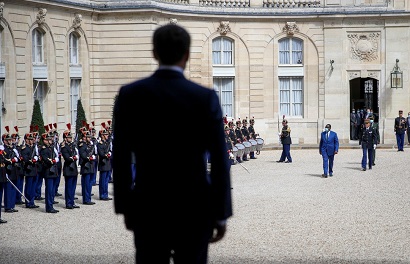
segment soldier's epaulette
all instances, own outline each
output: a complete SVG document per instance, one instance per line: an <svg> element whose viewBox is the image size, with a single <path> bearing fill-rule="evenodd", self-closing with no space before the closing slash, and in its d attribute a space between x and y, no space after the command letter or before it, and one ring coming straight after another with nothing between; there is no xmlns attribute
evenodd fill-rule
<svg viewBox="0 0 410 264"><path fill-rule="evenodd" d="M65 146L65 142L62 142L60 145L60 147L64 147Z"/></svg>
<svg viewBox="0 0 410 264"><path fill-rule="evenodd" d="M23 145L21 148L22 150L26 148L26 145Z"/></svg>
<svg viewBox="0 0 410 264"><path fill-rule="evenodd" d="M47 146L45 145L43 145L42 148L43 149L47 148Z"/></svg>
<svg viewBox="0 0 410 264"><path fill-rule="evenodd" d="M102 140L99 140L98 142L99 144L103 144Z"/></svg>
<svg viewBox="0 0 410 264"><path fill-rule="evenodd" d="M80 142L79 147L83 146L84 142Z"/></svg>

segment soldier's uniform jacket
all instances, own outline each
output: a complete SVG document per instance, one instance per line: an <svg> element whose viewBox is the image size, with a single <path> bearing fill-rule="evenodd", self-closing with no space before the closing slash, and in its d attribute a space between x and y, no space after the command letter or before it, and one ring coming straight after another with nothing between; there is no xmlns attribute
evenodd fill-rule
<svg viewBox="0 0 410 264"><path fill-rule="evenodd" d="M229 135L225 134L225 139L226 145L228 150L232 151L233 147L233 144L231 138L230 139Z"/></svg>
<svg viewBox="0 0 410 264"><path fill-rule="evenodd" d="M92 143L93 141L93 145L95 149L95 150L93 154L96 155L96 160L93 161L94 163L99 161L98 148L97 150L98 144L99 142L97 138L93 137L91 139Z"/></svg>
<svg viewBox="0 0 410 264"><path fill-rule="evenodd" d="M244 125L241 129L242 134L245 139L248 140L250 139L248 128L245 126Z"/></svg>
<svg viewBox="0 0 410 264"><path fill-rule="evenodd" d="M58 163L57 161L57 166L60 171L62 168L62 160L61 156L62 156L61 152L61 148L59 142L57 141L54 142L54 147L57 151L59 159Z"/></svg>
<svg viewBox="0 0 410 264"><path fill-rule="evenodd" d="M361 144L363 149L363 147L365 147L369 149L373 149L373 145L376 144L377 144L377 135L373 128L371 127L368 128L368 130L365 126L361 131L360 135L359 136L359 144Z"/></svg>
<svg viewBox="0 0 410 264"><path fill-rule="evenodd" d="M239 141L241 144L243 141L243 136L241 128L237 127L236 126L235 133L237 141Z"/></svg>
<svg viewBox="0 0 410 264"><path fill-rule="evenodd" d="M15 152L16 151L13 146L5 146L4 150L5 154L5 160L6 172L10 180L17 180L17 163L21 161L20 160ZM14 160L15 162L12 161Z"/></svg>
<svg viewBox="0 0 410 264"><path fill-rule="evenodd" d="M30 177L37 176L38 172L36 164L40 162L39 159L38 155L36 152L36 147L34 144L31 146L27 144L25 144L22 148L21 153L24 163L24 174L26 177Z"/></svg>
<svg viewBox="0 0 410 264"><path fill-rule="evenodd" d="M45 178L54 178L58 177L58 172L57 163L59 159L58 155L55 150L53 144L49 146L43 145L40 150L40 154L42 165L42 176Z"/></svg>
<svg viewBox="0 0 410 264"><path fill-rule="evenodd" d="M395 120L394 130L396 133L397 134L404 134L407 128L407 126L406 119L403 117L397 117Z"/></svg>
<svg viewBox="0 0 410 264"><path fill-rule="evenodd" d="M97 145L98 157L99 162L98 163L98 171L109 171L113 168L111 168L111 163L110 159L111 155L110 147L110 143L111 142L107 141L100 140Z"/></svg>
<svg viewBox="0 0 410 264"><path fill-rule="evenodd" d="M282 130L280 136L281 142L283 145L290 144L288 145L292 144L292 143L290 135L291 131L290 127L287 125L286 125L282 127Z"/></svg>
<svg viewBox="0 0 410 264"><path fill-rule="evenodd" d="M230 128L229 136L234 145L237 143L237 139L236 134L233 128Z"/></svg>
<svg viewBox="0 0 410 264"><path fill-rule="evenodd" d="M95 153L95 148L93 144L91 143L88 144L86 141L82 141L79 145L80 167L81 166L80 170L80 174L91 174L95 172L95 169L93 161L89 158L94 155L96 157L94 153Z"/></svg>
<svg viewBox="0 0 410 264"><path fill-rule="evenodd" d="M60 146L62 156L64 160L62 171L63 176L70 177L74 176L78 176L78 170L77 161L79 158L78 151L75 146L74 142L69 143L65 142L62 142Z"/></svg>
<svg viewBox="0 0 410 264"><path fill-rule="evenodd" d="M248 130L250 138L248 139L253 138L251 139L256 139L256 135L255 130L253 126L254 125L249 125Z"/></svg>
<svg viewBox="0 0 410 264"><path fill-rule="evenodd" d="M15 164L16 166L16 170L17 176L22 177L24 177L24 161L22 156L21 153L22 147L25 145L17 145L16 144L15 149L18 153L19 162Z"/></svg>
<svg viewBox="0 0 410 264"><path fill-rule="evenodd" d="M0 146L0 183L4 183L7 182L6 175L6 169L5 158L5 154L3 146Z"/></svg>

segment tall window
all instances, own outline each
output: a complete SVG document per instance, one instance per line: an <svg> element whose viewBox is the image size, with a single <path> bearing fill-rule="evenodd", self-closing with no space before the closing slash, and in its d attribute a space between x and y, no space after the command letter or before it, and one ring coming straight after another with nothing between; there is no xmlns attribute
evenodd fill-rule
<svg viewBox="0 0 410 264"><path fill-rule="evenodd" d="M280 40L279 41L279 64L302 64L303 62L303 41L299 39L295 38L284 38Z"/></svg>
<svg viewBox="0 0 410 264"><path fill-rule="evenodd" d="M219 37L219 38L214 39L212 44L213 56L213 64L216 65L233 65L233 44L232 40L223 37Z"/></svg>
<svg viewBox="0 0 410 264"><path fill-rule="evenodd" d="M39 64L43 64L44 62L44 56L43 37L43 33L37 29L34 29L32 35L32 57L33 63Z"/></svg>
<svg viewBox="0 0 410 264"><path fill-rule="evenodd" d="M33 88L34 86L34 92L33 97L35 101L36 98L39 102L41 111L44 116L44 102L46 97L47 91L47 82L43 81L34 81Z"/></svg>
<svg viewBox="0 0 410 264"><path fill-rule="evenodd" d="M279 77L280 101L280 111L281 115L294 116L303 116L303 77Z"/></svg>
<svg viewBox="0 0 410 264"><path fill-rule="evenodd" d="M69 49L70 55L69 53L70 60L70 64L79 64L79 44L78 46L79 39L75 33L71 33L69 37Z"/></svg>
<svg viewBox="0 0 410 264"><path fill-rule="evenodd" d="M234 82L234 78L214 78L213 81L214 85L214 89L217 93L219 97L224 117L226 115L229 117L233 117L233 96Z"/></svg>
<svg viewBox="0 0 410 264"><path fill-rule="evenodd" d="M71 124L75 124L76 123L77 111L77 104L80 97L81 79L71 79L70 88L70 106L71 120Z"/></svg>
<svg viewBox="0 0 410 264"><path fill-rule="evenodd" d="M226 37L217 37L212 42L212 46L213 78L213 88L217 93L219 97L223 113L223 116L233 117L234 115L233 109L234 95L235 71L234 60L233 56L234 42L230 39Z"/></svg>

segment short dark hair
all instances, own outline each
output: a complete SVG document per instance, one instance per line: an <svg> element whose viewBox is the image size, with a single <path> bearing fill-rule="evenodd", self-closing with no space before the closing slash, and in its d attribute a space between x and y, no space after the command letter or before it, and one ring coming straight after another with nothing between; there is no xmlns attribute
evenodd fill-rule
<svg viewBox="0 0 410 264"><path fill-rule="evenodd" d="M327 125L324 127L328 127L330 130L331 126L330 124L326 124Z"/></svg>
<svg viewBox="0 0 410 264"><path fill-rule="evenodd" d="M183 28L174 24L167 24L156 29L153 36L153 44L154 52L156 53L161 64L168 65L173 65L181 60L186 52L189 51L190 43L191 41L190 36L187 31Z"/></svg>

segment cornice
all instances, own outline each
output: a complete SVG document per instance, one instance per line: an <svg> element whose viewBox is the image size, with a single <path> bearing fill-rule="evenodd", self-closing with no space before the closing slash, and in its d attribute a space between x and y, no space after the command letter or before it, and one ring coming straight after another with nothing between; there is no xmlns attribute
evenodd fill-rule
<svg viewBox="0 0 410 264"><path fill-rule="evenodd" d="M397 10L387 7L374 6L358 7L336 7L290 8L283 8L279 9L263 7L257 8L252 7L240 8L213 7L184 4L177 4L161 1L153 1L141 0L131 1L127 0L105 1L81 0L14 0L24 3L28 3L42 5L59 6L67 8L84 9L97 13L124 12L122 13L141 11L157 11L161 12L185 15L204 16L244 17L273 18L315 18L322 17L320 18L371 17L406 17L410 16L410 12L403 10Z"/></svg>

